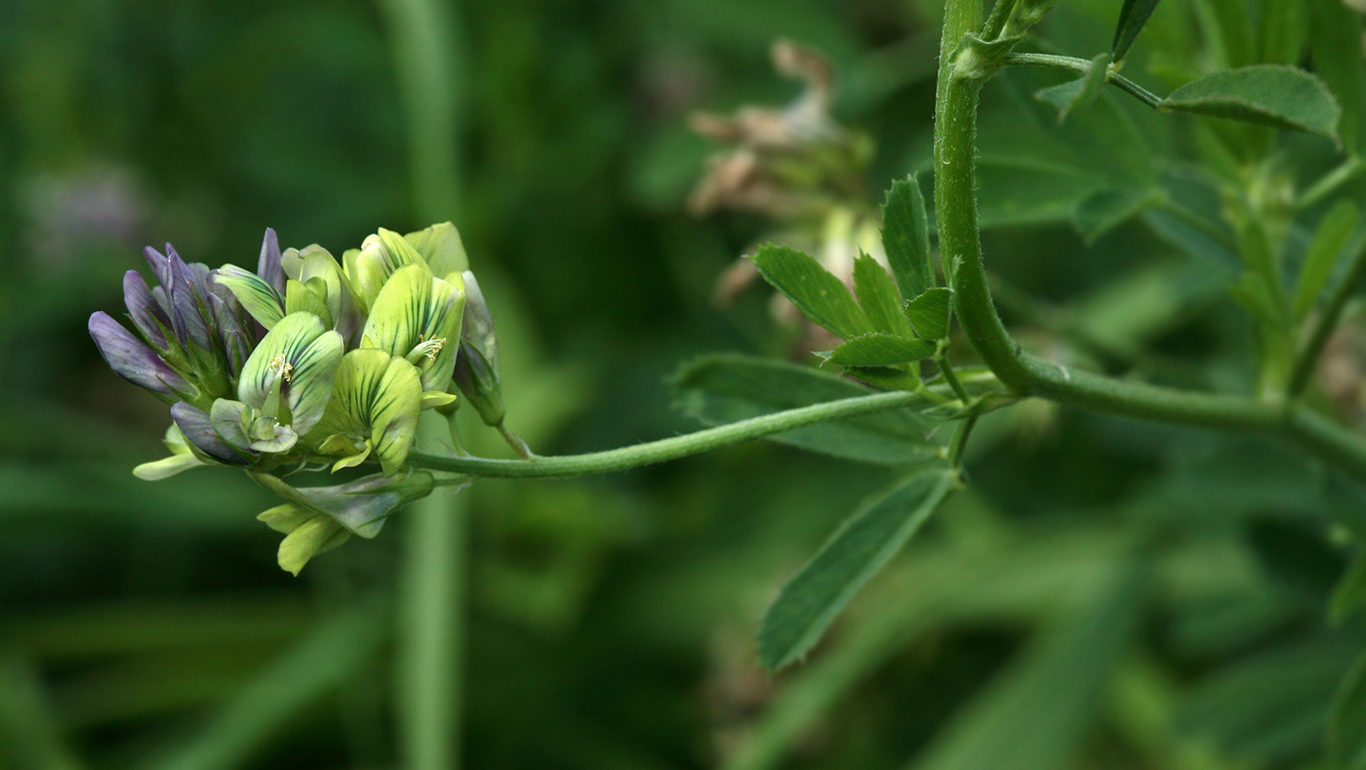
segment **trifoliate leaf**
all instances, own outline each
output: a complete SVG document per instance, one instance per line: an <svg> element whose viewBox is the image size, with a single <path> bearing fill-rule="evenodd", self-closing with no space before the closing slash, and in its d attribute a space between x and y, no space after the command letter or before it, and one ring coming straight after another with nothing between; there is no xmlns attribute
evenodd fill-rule
<svg viewBox="0 0 1366 770"><path fill-rule="evenodd" d="M752 259L763 277L797 306L811 321L845 339L849 339L875 331L868 319L842 282L810 256L793 248L766 243Z"/></svg>

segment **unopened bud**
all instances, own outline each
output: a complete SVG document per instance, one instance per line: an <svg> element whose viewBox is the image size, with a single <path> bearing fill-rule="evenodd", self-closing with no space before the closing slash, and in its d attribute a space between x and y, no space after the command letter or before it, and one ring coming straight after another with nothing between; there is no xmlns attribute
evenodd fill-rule
<svg viewBox="0 0 1366 770"><path fill-rule="evenodd" d="M501 382L497 362L497 340L492 316L474 274L465 270L463 277L465 282L466 300L462 323L460 345L455 364L453 379L461 391L476 409L485 423L490 426L501 425L506 414L501 392Z"/></svg>

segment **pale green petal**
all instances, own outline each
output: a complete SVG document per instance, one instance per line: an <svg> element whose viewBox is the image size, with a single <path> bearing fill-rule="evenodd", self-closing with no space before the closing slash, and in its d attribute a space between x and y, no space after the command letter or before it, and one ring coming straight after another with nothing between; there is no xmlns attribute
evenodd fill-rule
<svg viewBox="0 0 1366 770"><path fill-rule="evenodd" d="M415 438L421 408L422 386L418 371L404 360L395 358L390 361L371 406L370 421L372 428L371 438L385 475L391 476L402 467Z"/></svg>
<svg viewBox="0 0 1366 770"><path fill-rule="evenodd" d="M417 264L427 265L421 254L400 234L383 228L379 228L376 235L370 238L378 237L385 250L386 261L390 268L390 274L408 265Z"/></svg>
<svg viewBox="0 0 1366 770"><path fill-rule="evenodd" d="M326 302L325 298L298 280L288 279L286 289L286 299L285 306L287 315L299 312L306 312L318 316L325 327L329 328L333 327L333 319Z"/></svg>
<svg viewBox="0 0 1366 770"><path fill-rule="evenodd" d="M434 277L424 266L414 265L399 270L391 277L375 301L363 335L363 344L381 349L396 357L407 358L418 366L422 376L423 390L444 390L449 382L459 344L460 326L464 303L463 280L457 285ZM420 345L424 348L421 352L415 351Z"/></svg>
<svg viewBox="0 0 1366 770"><path fill-rule="evenodd" d="M251 449L260 452L275 454L287 452L295 446L299 435L289 426L280 424L271 416L261 416L255 421L250 432L254 439L250 444Z"/></svg>
<svg viewBox="0 0 1366 770"><path fill-rule="evenodd" d="M366 538L373 538L380 530L386 518L404 503L430 495L434 487L434 479L431 474L421 471L408 473L396 478L389 478L376 474L340 486L295 488L274 475L263 473L249 472L250 477L299 509L314 511L331 517L349 531Z"/></svg>
<svg viewBox="0 0 1366 770"><path fill-rule="evenodd" d="M298 434L308 433L322 417L331 393L333 379L343 354L343 340L335 331L325 331L321 320L313 314L300 312L288 315L267 334L245 364L239 383L238 400L293 427ZM282 395L282 399L272 398L273 392Z"/></svg>
<svg viewBox="0 0 1366 770"><path fill-rule="evenodd" d="M214 277L215 282L228 288L252 317L269 331L284 318L284 300L272 286L256 275L234 265L223 265Z"/></svg>
<svg viewBox="0 0 1366 770"><path fill-rule="evenodd" d="M237 450L249 453L253 439L247 435L244 425L245 416L249 425L253 416L245 414L251 409L246 404L226 399L216 399L210 410L210 420L215 433L224 443Z"/></svg>
<svg viewBox="0 0 1366 770"><path fill-rule="evenodd" d="M422 230L405 235L404 239L409 242L427 263L433 274L438 277L445 277L453 273L459 273L469 269L467 255L459 232L450 221L430 226Z"/></svg>
<svg viewBox="0 0 1366 770"><path fill-rule="evenodd" d="M281 257L281 265L286 277L290 279L299 280L302 272L303 260L303 256L299 250L291 247L284 250Z"/></svg>
<svg viewBox="0 0 1366 770"><path fill-rule="evenodd" d="M277 556L278 563L281 568L297 576L310 559L342 544L350 537L350 533L331 517L324 515L316 515L295 529L281 542Z"/></svg>
<svg viewBox="0 0 1366 770"><path fill-rule="evenodd" d="M316 511L306 508L302 508L291 503L285 503L258 514L257 520L267 524L272 530L284 534L288 534L296 530L310 519L319 515Z"/></svg>
<svg viewBox="0 0 1366 770"><path fill-rule="evenodd" d="M186 470L207 465L192 454L175 454L162 459L141 464L134 468L133 473L137 478L148 481L156 481L171 477Z"/></svg>
<svg viewBox="0 0 1366 770"><path fill-rule="evenodd" d="M449 405L457 400L457 395L443 391L424 391L422 395L421 409L426 409Z"/></svg>
<svg viewBox="0 0 1366 770"><path fill-rule="evenodd" d="M347 251L344 255L346 274L354 289L363 311L369 312L391 273L386 268L383 257L378 245L374 248Z"/></svg>
<svg viewBox="0 0 1366 770"><path fill-rule="evenodd" d="M334 331L328 331L315 340L295 358L292 376L288 383L289 405L292 416L291 426L301 435L310 431L321 419L331 397L335 373L343 356L344 346L341 336Z"/></svg>

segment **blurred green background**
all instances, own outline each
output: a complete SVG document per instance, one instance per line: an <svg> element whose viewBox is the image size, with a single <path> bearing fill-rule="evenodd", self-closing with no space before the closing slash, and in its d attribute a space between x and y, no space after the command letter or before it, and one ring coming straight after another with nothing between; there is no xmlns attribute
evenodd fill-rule
<svg viewBox="0 0 1366 770"><path fill-rule="evenodd" d="M869 190L878 191L928 159L938 18L932 0L747 0L423 2L8 0L0 4L0 363L0 767L377 768L405 766L402 614L408 520L399 515L376 541L353 541L291 578L274 564L279 537L252 518L272 502L240 474L201 470L154 484L133 479L132 466L160 456L166 409L106 369L84 329L92 310L118 311L122 271L142 268L141 246L169 242L190 262L253 264L267 225L290 247L318 242L338 255L381 226L407 232L444 218L458 224L499 326L510 425L543 454L598 450L696 429L672 409L666 378L683 360L712 350L790 357L797 332L772 318L763 288L722 310L712 302L717 276L772 224L753 214L688 215L684 201L714 146L688 132L688 112L787 103L801 88L773 73L768 45L783 36L824 51L838 71L835 117L873 137ZM771 677L754 664L753 628L767 600L861 498L888 483L889 472L763 443L601 479L478 483L468 492L462 757L470 768L1189 768L1316 767L1328 701L1362 645L1363 629L1324 620L1325 600L1347 557L1327 525L1320 472L1281 446L1073 413L1030 402L983 426L973 444L973 484L857 603L805 666ZM1253 378L1246 325L1222 292L1231 268L1170 220L1132 221L1088 244L1069 222L1076 203L1099 188L1138 178L1190 193L1183 162L1198 155L1188 127L1107 99L1091 119L1060 128L1027 95L1058 76L1014 72L987 91L983 141L986 241L1029 343L1065 358L1182 384L1241 386ZM1160 8L1126 73L1153 86L1205 66L1191 9L1171 2ZM1119 2L1073 2L1045 25L1043 38L1080 57L1105 49ZM1334 160L1326 143L1292 137L1283 144L1294 172L1308 178ZM1120 152L1094 137L1103 120L1134 126L1141 142ZM502 457L496 436L478 434L471 448Z"/></svg>

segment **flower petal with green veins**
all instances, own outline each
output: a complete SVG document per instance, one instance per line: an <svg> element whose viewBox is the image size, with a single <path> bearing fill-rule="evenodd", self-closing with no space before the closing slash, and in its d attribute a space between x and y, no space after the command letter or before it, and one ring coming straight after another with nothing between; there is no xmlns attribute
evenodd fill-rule
<svg viewBox="0 0 1366 770"><path fill-rule="evenodd" d="M377 238L383 246L386 260L391 275L407 265L420 264L431 268L411 243L398 233L383 228L379 228L376 235L368 237L365 242L370 242L370 238Z"/></svg>
<svg viewBox="0 0 1366 770"><path fill-rule="evenodd" d="M243 426L245 412L251 408L240 402L227 399L216 399L210 410L210 420L214 431L223 442L241 453L251 453L252 438L248 436Z"/></svg>
<svg viewBox="0 0 1366 770"><path fill-rule="evenodd" d="M459 232L451 222L443 222L409 234L403 237L424 259L435 276L444 278L452 273L458 273L468 270L468 258Z"/></svg>
<svg viewBox="0 0 1366 770"><path fill-rule="evenodd" d="M302 312L310 313L318 317L323 323L324 327L329 328L333 326L333 320L325 299L300 281L290 278L287 283L285 308L287 314Z"/></svg>
<svg viewBox="0 0 1366 770"><path fill-rule="evenodd" d="M423 265L410 265L394 273L376 298L362 336L364 346L380 348L395 357L404 358L416 353L416 360L410 359L422 372L422 390L445 390L449 383L459 342L462 316L465 298L462 278L458 286L436 277Z"/></svg>
<svg viewBox="0 0 1366 770"><path fill-rule="evenodd" d="M268 283L256 275L234 265L229 264L219 268L214 278L215 282L228 288L252 317L269 331L284 317L285 299Z"/></svg>
<svg viewBox="0 0 1366 770"><path fill-rule="evenodd" d="M348 352L343 358L333 385L333 396L314 434L329 443L334 435L345 435L358 442L369 441L386 475L391 475L403 466L414 438L421 408L422 392L419 374L412 365L375 347ZM355 449L346 452L351 456Z"/></svg>
<svg viewBox="0 0 1366 770"><path fill-rule="evenodd" d="M333 379L343 354L343 342L339 333L324 330L322 321L316 315L301 312L287 315L261 341L244 366L238 389L239 400L259 411L265 410L269 401L272 411L269 415L292 427L299 436L310 431L322 417L331 395ZM274 395L278 395L280 403L275 403Z"/></svg>
<svg viewBox="0 0 1366 770"><path fill-rule="evenodd" d="M378 534L386 518L404 503L428 496L434 488L434 478L430 473L418 471L396 478L387 478L378 474L364 477L350 483L336 486L296 488L274 475L263 473L248 472L253 479L296 507L321 513L333 518L352 533L368 539Z"/></svg>

